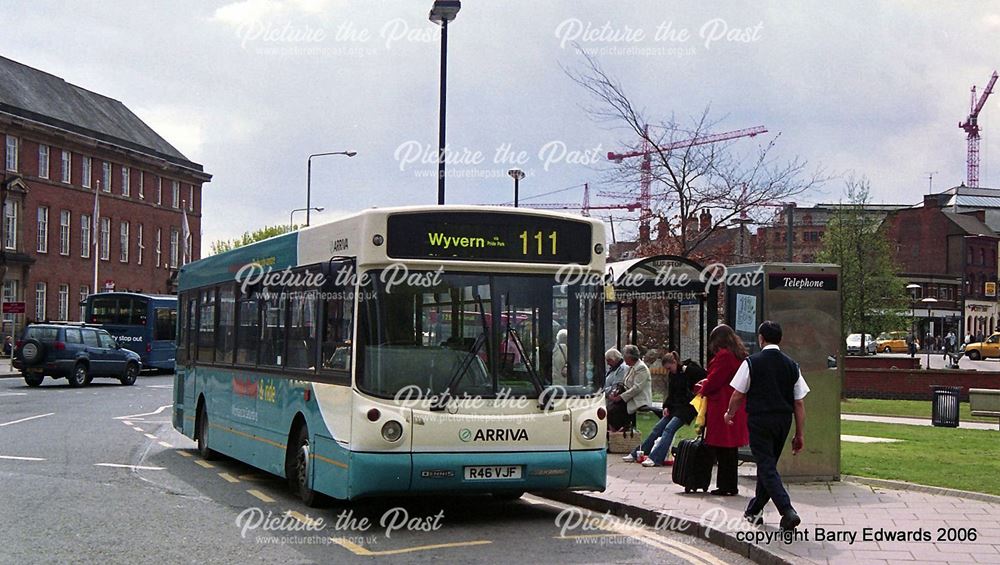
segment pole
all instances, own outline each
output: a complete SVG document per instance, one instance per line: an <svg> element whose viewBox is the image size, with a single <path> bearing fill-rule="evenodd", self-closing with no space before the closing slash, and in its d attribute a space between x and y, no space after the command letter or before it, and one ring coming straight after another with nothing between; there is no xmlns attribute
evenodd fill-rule
<svg viewBox="0 0 1000 565"><path fill-rule="evenodd" d="M444 19L441 23L442 27L441 44L440 71L440 97L439 120L439 140L438 163L438 205L445 205L445 154L446 124L445 120L446 112L447 35L448 24L448 20Z"/></svg>
<svg viewBox="0 0 1000 565"><path fill-rule="evenodd" d="M793 261L793 251L794 229L793 219L794 213L794 204L789 203L786 207L786 217L787 221L786 238L786 261L790 263Z"/></svg>
<svg viewBox="0 0 1000 565"><path fill-rule="evenodd" d="M517 208L519 200L519 179L516 174L514 177L514 207Z"/></svg>
<svg viewBox="0 0 1000 565"><path fill-rule="evenodd" d="M307 213L306 226L308 227L310 224L310 218L311 198L311 161L312 155L307 160ZM291 225L291 218L290 223Z"/></svg>
<svg viewBox="0 0 1000 565"><path fill-rule="evenodd" d="M925 344L926 358L926 364L925 366L926 370L930 370L929 358L930 360L930 343ZM928 306L928 329L930 328L931 310L930 306ZM928 331L928 336L930 336L930 331Z"/></svg>

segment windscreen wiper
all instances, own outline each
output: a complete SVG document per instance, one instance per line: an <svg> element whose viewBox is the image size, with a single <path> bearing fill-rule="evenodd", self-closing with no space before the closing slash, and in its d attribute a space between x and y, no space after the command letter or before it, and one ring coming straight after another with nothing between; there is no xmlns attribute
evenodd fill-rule
<svg viewBox="0 0 1000 565"><path fill-rule="evenodd" d="M509 293L506 301L508 305L507 320L504 342L507 342L511 336L514 338L514 344L523 361L530 379L535 389L536 394L541 394L544 387L539 376L530 362L522 343L516 331L511 326L511 318L513 314L509 306L510 304Z"/></svg>
<svg viewBox="0 0 1000 565"><path fill-rule="evenodd" d="M488 327L486 320L482 297L476 290L474 294L479 311L482 327L482 331L469 351L459 364L455 372L451 377L444 391L441 395L437 403L432 404L429 409L433 411L443 411L450 401L452 396L450 392L462 378L477 355L480 348L488 341L487 337ZM487 356L489 359L489 350L487 347Z"/></svg>

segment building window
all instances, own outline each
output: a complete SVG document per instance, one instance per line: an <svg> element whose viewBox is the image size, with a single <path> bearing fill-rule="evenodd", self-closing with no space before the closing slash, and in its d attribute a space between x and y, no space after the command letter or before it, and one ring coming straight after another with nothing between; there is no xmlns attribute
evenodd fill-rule
<svg viewBox="0 0 1000 565"><path fill-rule="evenodd" d="M979 264L985 266L986 263L985 258L985 250L981 248L979 251Z"/></svg>
<svg viewBox="0 0 1000 565"><path fill-rule="evenodd" d="M15 136L6 135L6 171L16 172L18 168L18 140Z"/></svg>
<svg viewBox="0 0 1000 565"><path fill-rule="evenodd" d="M4 204L4 245L6 249L12 250L16 250L17 246L17 203L9 200Z"/></svg>
<svg viewBox="0 0 1000 565"><path fill-rule="evenodd" d="M60 255L69 255L70 251L71 212L67 210L62 210L60 213Z"/></svg>
<svg viewBox="0 0 1000 565"><path fill-rule="evenodd" d="M129 259L129 249L130 245L129 238L129 221L123 221L120 225L120 262L127 263Z"/></svg>
<svg viewBox="0 0 1000 565"><path fill-rule="evenodd" d="M40 282L36 284L35 311L35 320L39 322L46 320L46 298L47 290L45 282Z"/></svg>
<svg viewBox="0 0 1000 565"><path fill-rule="evenodd" d="M110 218L102 217L100 220L100 260L109 260L110 254Z"/></svg>
<svg viewBox="0 0 1000 565"><path fill-rule="evenodd" d="M112 171L112 167L111 163L107 162L103 162L102 167L102 183L101 190L104 192L111 192L112 189L111 184Z"/></svg>
<svg viewBox="0 0 1000 565"><path fill-rule="evenodd" d="M82 285L80 288L80 304L81 302L79 321L86 321L84 316L86 316L84 303L90 293L89 285Z"/></svg>
<svg viewBox="0 0 1000 565"><path fill-rule="evenodd" d="M69 284L62 284L59 286L58 297L58 320L68 320L69 316L68 314L69 306Z"/></svg>
<svg viewBox="0 0 1000 565"><path fill-rule="evenodd" d="M67 184L71 183L71 171L72 161L71 152L67 150L62 150L62 157L61 162L62 166L61 173L61 181Z"/></svg>
<svg viewBox="0 0 1000 565"><path fill-rule="evenodd" d="M179 242L179 233L176 228L171 228L170 241L170 268L177 268L178 264Z"/></svg>
<svg viewBox="0 0 1000 565"><path fill-rule="evenodd" d="M155 244L155 257L156 255L155 266L160 268L161 262L161 229L157 227L156 231Z"/></svg>
<svg viewBox="0 0 1000 565"><path fill-rule="evenodd" d="M37 252L42 253L47 253L48 220L49 215L49 211L48 207L42 206L37 209Z"/></svg>
<svg viewBox="0 0 1000 565"><path fill-rule="evenodd" d="M193 185L189 185L189 196L187 206L188 211L193 212L194 209L193 204L194 200Z"/></svg>
<svg viewBox="0 0 1000 565"><path fill-rule="evenodd" d="M156 205L162 205L162 178L158 176L157 179L157 190Z"/></svg>
<svg viewBox="0 0 1000 565"><path fill-rule="evenodd" d="M128 167L123 166L121 169L122 175L121 187L123 196L130 196L130 171Z"/></svg>
<svg viewBox="0 0 1000 565"><path fill-rule="evenodd" d="M39 160L38 167L38 175L40 178L47 179L49 178L49 146L40 143L39 147L38 160Z"/></svg>
<svg viewBox="0 0 1000 565"><path fill-rule="evenodd" d="M180 208L180 185L179 181L172 181L172 206L175 210Z"/></svg>
<svg viewBox="0 0 1000 565"><path fill-rule="evenodd" d="M8 303L17 301L18 291L18 280L5 279L3 283L2 294L4 303ZM6 322L13 322L15 314L3 314L3 320Z"/></svg>
<svg viewBox="0 0 1000 565"><path fill-rule="evenodd" d="M141 200L145 198L144 193L144 172L140 170L141 171L137 171L138 175L138 196Z"/></svg>
<svg viewBox="0 0 1000 565"><path fill-rule="evenodd" d="M137 264L142 266L143 258L143 252L144 248L143 241L143 225L139 224L137 227Z"/></svg>
<svg viewBox="0 0 1000 565"><path fill-rule="evenodd" d="M81 185L85 188L91 188L92 165L92 161L90 157L85 156L81 158L81 166L82 172Z"/></svg>
<svg viewBox="0 0 1000 565"><path fill-rule="evenodd" d="M80 215L81 231L81 258L90 258L91 238L91 216L85 214Z"/></svg>
<svg viewBox="0 0 1000 565"><path fill-rule="evenodd" d="M968 248L967 259L967 264L971 265L974 264L974 252L972 247L971 246Z"/></svg>

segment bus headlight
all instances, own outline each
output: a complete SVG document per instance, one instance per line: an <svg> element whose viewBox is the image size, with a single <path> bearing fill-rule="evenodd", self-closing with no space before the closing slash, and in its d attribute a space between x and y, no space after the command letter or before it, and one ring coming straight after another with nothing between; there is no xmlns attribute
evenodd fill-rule
<svg viewBox="0 0 1000 565"><path fill-rule="evenodd" d="M598 424L594 420L588 419L581 424L580 433L583 438L587 440L592 440L597 436L598 430Z"/></svg>
<svg viewBox="0 0 1000 565"><path fill-rule="evenodd" d="M391 420L384 424L381 429L381 434L384 440L388 442L393 443L397 441L401 438L403 431L402 425L398 421Z"/></svg>

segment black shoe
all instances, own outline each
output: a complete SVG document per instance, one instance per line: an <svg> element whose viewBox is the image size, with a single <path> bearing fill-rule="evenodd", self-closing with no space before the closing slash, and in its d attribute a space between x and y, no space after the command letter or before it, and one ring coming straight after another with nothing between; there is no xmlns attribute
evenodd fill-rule
<svg viewBox="0 0 1000 565"><path fill-rule="evenodd" d="M789 509L782 517L780 521L780 529L784 531L793 530L802 522L798 514L793 509Z"/></svg>
<svg viewBox="0 0 1000 565"><path fill-rule="evenodd" d="M718 488L713 490L709 494L717 496L737 496L739 491L733 490L731 491Z"/></svg>
<svg viewBox="0 0 1000 565"><path fill-rule="evenodd" d="M752 526L757 527L761 527L764 523L762 515L762 512L757 514L744 514L744 519L749 522Z"/></svg>

